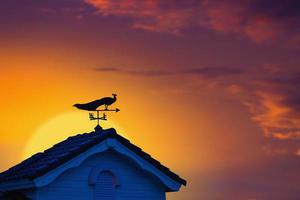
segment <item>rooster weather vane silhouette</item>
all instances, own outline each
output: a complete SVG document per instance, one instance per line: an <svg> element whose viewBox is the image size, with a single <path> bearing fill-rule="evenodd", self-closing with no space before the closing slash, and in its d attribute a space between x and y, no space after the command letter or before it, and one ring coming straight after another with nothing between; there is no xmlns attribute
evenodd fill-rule
<svg viewBox="0 0 300 200"><path fill-rule="evenodd" d="M99 125L100 120L107 120L106 116L106 112L117 112L121 111L117 108L113 109L109 109L109 106L116 102L117 98L117 96L116 94L112 94L113 97L105 97L88 103L82 104L74 104L73 106L79 109L89 111L93 111L89 113L89 116L90 120L97 120L97 124ZM100 112L104 112L103 113L102 117L99 116ZM96 110L97 116L95 117L93 112L95 112ZM104 106L104 108L97 109L101 106Z"/></svg>

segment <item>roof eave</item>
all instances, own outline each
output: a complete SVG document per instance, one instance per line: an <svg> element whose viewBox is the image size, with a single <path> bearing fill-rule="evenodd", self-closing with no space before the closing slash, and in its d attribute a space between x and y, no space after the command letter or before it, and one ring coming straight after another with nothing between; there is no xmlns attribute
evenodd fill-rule
<svg viewBox="0 0 300 200"><path fill-rule="evenodd" d="M23 189L27 189L36 187L33 181L28 179L18 179L20 180L15 180L3 182L0 183L0 190L3 191L10 191Z"/></svg>

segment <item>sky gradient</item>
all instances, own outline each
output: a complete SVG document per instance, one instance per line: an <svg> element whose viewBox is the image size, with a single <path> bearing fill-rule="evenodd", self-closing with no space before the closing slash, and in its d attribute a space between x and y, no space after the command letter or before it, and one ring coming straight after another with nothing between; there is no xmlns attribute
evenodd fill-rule
<svg viewBox="0 0 300 200"><path fill-rule="evenodd" d="M300 196L300 29L300 0L184 0L39 0L7 0L0 2L0 71L1 110L0 145L0 171L4 170L23 160L24 152L36 132L42 127L63 115L75 111L72 104L85 102L116 93L121 113L108 116L129 139L186 179L189 184L178 193L168 194L169 200L298 200ZM78 134L71 131L75 122L71 120L64 123L69 133L58 133L47 126L49 131L53 131L53 138ZM52 135L45 135L45 140L36 145L44 144Z"/></svg>

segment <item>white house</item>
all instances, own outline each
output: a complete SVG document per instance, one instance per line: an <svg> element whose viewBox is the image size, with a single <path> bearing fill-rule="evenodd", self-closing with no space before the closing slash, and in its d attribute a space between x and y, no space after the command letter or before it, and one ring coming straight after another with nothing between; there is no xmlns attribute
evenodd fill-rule
<svg viewBox="0 0 300 200"><path fill-rule="evenodd" d="M126 139L116 133L115 129L102 130L101 127L96 127L95 131L70 137L64 141L57 144L42 153L38 153L0 174L0 195L2 192L2 199L37 199L48 200L52 199L69 200L85 200L89 199L110 200L166 200L165 193L178 191L182 185L186 185L186 181L171 171L166 167Z"/></svg>

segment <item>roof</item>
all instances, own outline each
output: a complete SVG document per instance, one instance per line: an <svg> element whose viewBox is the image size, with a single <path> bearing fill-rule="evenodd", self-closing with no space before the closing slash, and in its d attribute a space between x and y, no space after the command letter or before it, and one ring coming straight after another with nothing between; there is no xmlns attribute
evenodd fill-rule
<svg viewBox="0 0 300 200"><path fill-rule="evenodd" d="M41 153L38 153L25 160L13 167L4 172L0 173L0 183L2 182L20 180L26 179L33 180L43 175L64 163L69 160L77 156L83 152L109 138L113 138L115 139L127 148L154 166L166 175L181 184L186 185L186 181L173 172L168 168L163 165L158 161L145 152L140 148L133 144L128 140L118 134L112 127L111 129L101 130L94 131L90 133L79 134L75 136L72 136L48 149Z"/></svg>

